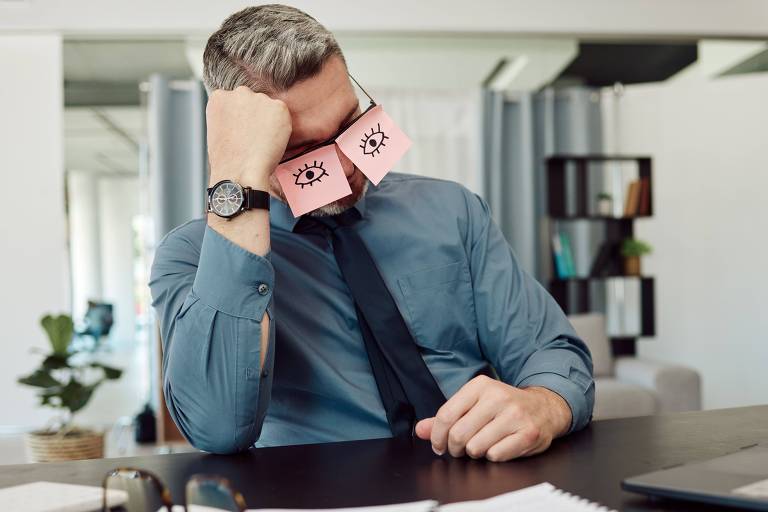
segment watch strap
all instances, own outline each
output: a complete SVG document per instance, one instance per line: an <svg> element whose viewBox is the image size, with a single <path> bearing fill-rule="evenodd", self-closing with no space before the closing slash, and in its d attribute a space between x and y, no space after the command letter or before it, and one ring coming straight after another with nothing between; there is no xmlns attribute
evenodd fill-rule
<svg viewBox="0 0 768 512"><path fill-rule="evenodd" d="M260 190L256 190L245 186L244 191L245 198L244 209L248 210L251 209L259 209L270 210L270 196L268 192Z"/></svg>

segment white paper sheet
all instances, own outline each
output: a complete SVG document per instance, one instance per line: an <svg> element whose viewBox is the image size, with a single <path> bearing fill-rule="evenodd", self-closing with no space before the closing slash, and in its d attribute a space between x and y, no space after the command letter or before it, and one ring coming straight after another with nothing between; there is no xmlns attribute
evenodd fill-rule
<svg viewBox="0 0 768 512"><path fill-rule="evenodd" d="M0 510L19 512L90 512L102 509L102 487L67 484L42 481L0 489ZM107 498L109 507L115 507L126 502L128 493L118 490L109 490Z"/></svg>

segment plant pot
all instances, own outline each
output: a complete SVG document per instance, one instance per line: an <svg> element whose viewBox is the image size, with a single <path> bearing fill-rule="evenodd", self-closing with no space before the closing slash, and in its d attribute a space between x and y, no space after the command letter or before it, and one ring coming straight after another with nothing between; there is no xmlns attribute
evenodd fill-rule
<svg viewBox="0 0 768 512"><path fill-rule="evenodd" d="M597 207L599 215L604 216L613 216L613 205L611 199L599 199L597 202Z"/></svg>
<svg viewBox="0 0 768 512"><path fill-rule="evenodd" d="M641 257L637 256L624 257L624 271L625 275L630 276L641 276L641 271L640 258Z"/></svg>
<svg viewBox="0 0 768 512"><path fill-rule="evenodd" d="M83 429L76 429L63 434L59 432L39 431L27 433L25 439L28 459L32 462L48 462L87 459L102 458L104 451L104 433Z"/></svg>

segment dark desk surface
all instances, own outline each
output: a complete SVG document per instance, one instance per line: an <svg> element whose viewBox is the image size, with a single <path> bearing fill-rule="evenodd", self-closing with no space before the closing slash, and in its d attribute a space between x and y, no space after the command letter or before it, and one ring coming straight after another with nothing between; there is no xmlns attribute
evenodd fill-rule
<svg viewBox="0 0 768 512"><path fill-rule="evenodd" d="M58 463L0 466L0 487L41 480L98 485L104 473L115 466L133 466L153 470L170 486L175 499L182 497L185 478L194 473L213 473L228 477L243 494L250 508L275 507L323 508L383 504L432 498L445 502L483 498L546 481L565 490L614 508L630 511L715 510L715 508L670 501L653 501L620 490L620 481L625 477L685 462L726 454L747 445L768 440L768 406L752 407L595 422L585 430L556 441L546 453L534 457L503 463L435 456L426 442L397 441L388 439L259 449L233 456L221 456L193 453Z"/></svg>

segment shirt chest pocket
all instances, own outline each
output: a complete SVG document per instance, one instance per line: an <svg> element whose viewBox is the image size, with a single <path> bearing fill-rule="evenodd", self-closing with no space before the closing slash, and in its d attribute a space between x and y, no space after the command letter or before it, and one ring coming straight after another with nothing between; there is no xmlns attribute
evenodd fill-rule
<svg viewBox="0 0 768 512"><path fill-rule="evenodd" d="M425 348L442 349L450 349L458 344L475 340L477 330L471 278L467 261L458 261L413 272L398 278L398 284L403 297L406 319L417 344Z"/></svg>

